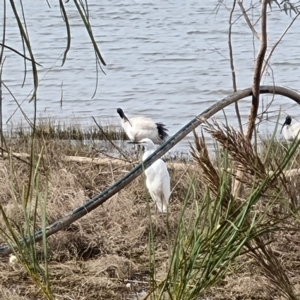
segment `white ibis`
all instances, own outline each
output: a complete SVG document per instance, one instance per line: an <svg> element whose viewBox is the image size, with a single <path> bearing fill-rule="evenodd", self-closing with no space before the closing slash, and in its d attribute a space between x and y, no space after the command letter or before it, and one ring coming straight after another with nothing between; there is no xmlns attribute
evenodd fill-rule
<svg viewBox="0 0 300 300"><path fill-rule="evenodd" d="M147 138L151 139L155 144L160 144L164 142L168 135L167 132L168 130L163 123L157 123L150 118L142 117L136 117L128 119L121 108L118 108L117 111L120 116L122 126L129 139L133 142L137 142L143 140L141 139Z"/></svg>
<svg viewBox="0 0 300 300"><path fill-rule="evenodd" d="M296 122L292 124L292 117L288 115L286 118L281 130L282 133L286 140L291 141L295 139L297 137L298 140L300 138L300 134L298 134L300 130L300 123Z"/></svg>

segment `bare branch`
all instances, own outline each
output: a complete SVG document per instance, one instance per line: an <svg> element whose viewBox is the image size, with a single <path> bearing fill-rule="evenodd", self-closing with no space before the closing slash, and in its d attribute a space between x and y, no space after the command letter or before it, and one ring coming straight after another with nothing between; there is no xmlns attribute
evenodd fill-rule
<svg viewBox="0 0 300 300"><path fill-rule="evenodd" d="M273 53L284 37L287 33L288 31L299 16L300 14L300 12L298 12L291 22L287 27L278 40L272 48L268 55L267 59L265 61L262 72L261 73L261 77L265 71Z"/></svg>
<svg viewBox="0 0 300 300"><path fill-rule="evenodd" d="M254 36L255 36L260 40L261 40L261 36L258 34L250 20L245 9L243 5L243 0L238 0L237 2L240 7L242 13L248 26L251 30Z"/></svg>
<svg viewBox="0 0 300 300"><path fill-rule="evenodd" d="M237 90L236 76L233 58L233 54L232 41L231 37L232 35L232 28L233 24L232 19L236 4L236 0L234 0L232 8L230 12L229 23L228 39L229 49L230 64L231 70L232 75L233 87L234 92L238 91ZM235 109L241 133L243 133L243 129L242 125L241 116L240 116L238 103L236 101L235 105Z"/></svg>

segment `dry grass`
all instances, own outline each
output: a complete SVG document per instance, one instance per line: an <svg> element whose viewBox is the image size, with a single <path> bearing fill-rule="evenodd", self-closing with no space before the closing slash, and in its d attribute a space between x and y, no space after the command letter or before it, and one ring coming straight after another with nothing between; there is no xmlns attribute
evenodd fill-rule
<svg viewBox="0 0 300 300"><path fill-rule="evenodd" d="M158 279L163 279L167 269L168 257L168 232L172 239L177 229L182 205L192 178L197 179L197 201L201 201L204 192L202 172L189 164L179 166L170 162L169 169L174 189L171 196L170 213L168 217L156 214L155 207L146 191L143 176L139 177L130 185L97 209L66 229L49 238L49 259L50 277L53 292L57 299L129 299L147 288L150 271L149 266L149 240L150 224L147 204L149 200L155 237L156 260L158 268ZM44 140L40 139L37 148L45 147L45 156L41 165L41 183L46 182L46 176L49 181L49 197L47 209L48 222L50 223L64 216L84 203L87 199L106 188L131 169L131 164L90 164L66 161L62 159L64 155L93 156L89 148L84 145L67 144L56 140ZM219 285L210 291L206 299L275 299L279 295L269 289L268 283L255 262L247 256L239 258ZM0 161L0 200L9 218L17 223L24 219L19 198L13 199L14 194L21 195L22 187L28 182L29 165L19 160L13 158L13 175L18 180L13 180L12 169L9 158L5 158ZM10 300L27 299L42 299L41 295L23 268L19 263L9 264L8 257L0 257L0 299ZM296 292L300 293L299 263L300 259L300 234L296 231L290 232L280 231L271 234L272 249L288 274ZM14 152L29 152L29 146L26 139L8 141L8 144ZM293 187L295 208L299 207L297 183L298 178L294 177L290 182ZM273 213L275 219L285 211L284 205L274 207ZM186 214L187 219L195 213L189 205ZM263 211L268 204L260 203L256 210ZM39 259L43 260L42 246L38 249ZM298 223L294 221L293 227L299 227ZM291 226L288 218L286 226ZM0 245L5 243L0 237ZM0 219L1 229L4 221Z"/></svg>

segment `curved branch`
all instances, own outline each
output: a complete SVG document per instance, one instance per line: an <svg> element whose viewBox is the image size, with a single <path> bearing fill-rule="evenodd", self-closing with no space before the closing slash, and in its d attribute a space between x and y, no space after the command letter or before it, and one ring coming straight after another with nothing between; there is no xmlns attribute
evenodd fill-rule
<svg viewBox="0 0 300 300"><path fill-rule="evenodd" d="M249 88L230 95L214 104L203 112L193 119L162 145L151 155L143 162L138 165L122 178L110 187L86 202L84 205L76 209L72 213L53 223L46 228L46 236L49 236L70 225L101 205L118 192L125 187L142 173L144 169L148 168L152 163L164 155L169 150L173 147L194 129L218 112L233 103L253 95L252 88ZM289 98L300 104L300 94L294 91L284 87L274 86L260 86L260 94L272 94L281 95ZM5 245L0 248L0 255L5 255L13 252L9 245ZM41 240L43 234L41 229L35 233L34 239L37 241ZM32 237L28 240L32 241Z"/></svg>

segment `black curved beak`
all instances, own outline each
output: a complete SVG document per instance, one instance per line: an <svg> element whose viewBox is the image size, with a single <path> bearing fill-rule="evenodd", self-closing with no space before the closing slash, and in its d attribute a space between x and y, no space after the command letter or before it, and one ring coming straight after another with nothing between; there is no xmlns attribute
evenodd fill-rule
<svg viewBox="0 0 300 300"><path fill-rule="evenodd" d="M124 120L130 124L131 127L132 125L128 118L124 115Z"/></svg>
<svg viewBox="0 0 300 300"><path fill-rule="evenodd" d="M282 126L281 130L280 131L280 135L282 132L282 130L285 125L286 125L286 121L285 121Z"/></svg>

